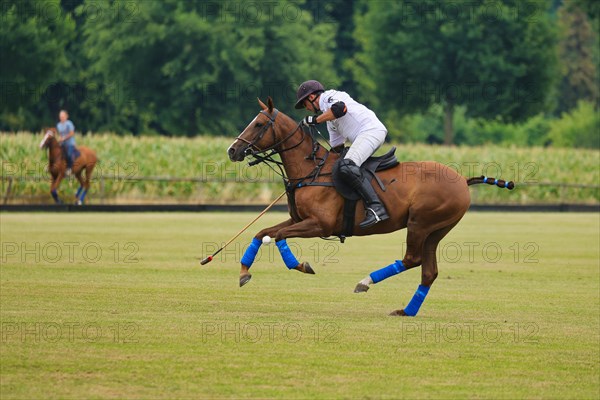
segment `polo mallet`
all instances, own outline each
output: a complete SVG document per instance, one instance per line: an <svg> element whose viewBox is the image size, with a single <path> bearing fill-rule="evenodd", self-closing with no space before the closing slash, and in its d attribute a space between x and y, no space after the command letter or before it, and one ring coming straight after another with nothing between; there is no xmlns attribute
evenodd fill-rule
<svg viewBox="0 0 600 400"><path fill-rule="evenodd" d="M240 231L217 251L211 255L203 259L200 264L204 265L208 263L213 260L213 258L223 250L238 237L270 209L274 205L288 192L285 191L280 195L271 203L255 218L249 223Z"/></svg>

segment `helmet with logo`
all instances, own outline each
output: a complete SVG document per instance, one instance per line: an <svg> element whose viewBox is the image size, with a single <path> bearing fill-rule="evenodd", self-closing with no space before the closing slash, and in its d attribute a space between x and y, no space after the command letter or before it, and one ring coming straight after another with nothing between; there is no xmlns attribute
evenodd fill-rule
<svg viewBox="0 0 600 400"><path fill-rule="evenodd" d="M316 93L321 93L325 91L323 85L319 82L315 80L309 80L304 82L298 87L297 94L297 100L295 105L295 109L299 109L303 108L303 103L306 98L311 94Z"/></svg>

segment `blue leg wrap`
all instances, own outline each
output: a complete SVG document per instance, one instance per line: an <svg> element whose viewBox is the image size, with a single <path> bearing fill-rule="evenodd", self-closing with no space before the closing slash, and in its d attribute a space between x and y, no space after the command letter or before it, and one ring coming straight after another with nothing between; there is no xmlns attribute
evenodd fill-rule
<svg viewBox="0 0 600 400"><path fill-rule="evenodd" d="M83 204L86 195L87 193L87 189L84 189L81 194L80 200Z"/></svg>
<svg viewBox="0 0 600 400"><path fill-rule="evenodd" d="M406 270L401 260L396 260L395 263L391 264L388 266L378 270L371 273L370 276L373 282L373 283L377 283L390 277L398 274Z"/></svg>
<svg viewBox="0 0 600 400"><path fill-rule="evenodd" d="M429 291L430 287L422 286L424 285L419 285L417 290L413 297L409 303L404 309L404 312L409 316L416 316L423 302Z"/></svg>
<svg viewBox="0 0 600 400"><path fill-rule="evenodd" d="M241 260L241 263L249 268L251 267L254 261L258 251L262 243L263 242L257 239L258 238L253 238L252 242L251 243L245 252Z"/></svg>
<svg viewBox="0 0 600 400"><path fill-rule="evenodd" d="M56 190L52 190L54 191L51 191L51 194L56 203L59 203L59 198Z"/></svg>
<svg viewBox="0 0 600 400"><path fill-rule="evenodd" d="M83 188L84 187L80 186L77 191L76 194L75 198L76 197L78 200L79 198L81 193L83 189Z"/></svg>
<svg viewBox="0 0 600 400"><path fill-rule="evenodd" d="M292 253L285 239L278 241L275 243L279 250L285 264L288 269L293 269L299 265L299 263L295 257Z"/></svg>

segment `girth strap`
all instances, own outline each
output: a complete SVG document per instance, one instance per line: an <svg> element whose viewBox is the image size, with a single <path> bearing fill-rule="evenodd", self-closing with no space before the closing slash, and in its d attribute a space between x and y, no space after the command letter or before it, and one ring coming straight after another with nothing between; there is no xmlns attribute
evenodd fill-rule
<svg viewBox="0 0 600 400"><path fill-rule="evenodd" d="M342 232L340 238L343 244L346 237L350 237L353 236L353 232L355 223L355 214L356 210L357 200L352 200L344 199L343 219Z"/></svg>

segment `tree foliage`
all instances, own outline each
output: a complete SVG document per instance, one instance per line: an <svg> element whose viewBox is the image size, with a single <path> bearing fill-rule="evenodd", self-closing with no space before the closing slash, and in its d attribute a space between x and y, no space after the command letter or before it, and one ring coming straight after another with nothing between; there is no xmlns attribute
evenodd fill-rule
<svg viewBox="0 0 600 400"><path fill-rule="evenodd" d="M131 118L128 128L133 131L154 131L165 134L212 132L218 133L235 132L257 108L256 97L270 95L283 106L292 104L291 94L300 82L314 76L327 82L338 82L332 72L333 25L312 24L309 16L300 13L291 2L271 2L237 3L216 2L215 3L170 1L160 2L142 2L132 23L116 23L108 18L91 24L88 20L84 27L86 55L92 62L92 70L103 75L106 80L113 79L124 95L118 106ZM316 53L321 55L316 63Z"/></svg>
<svg viewBox="0 0 600 400"><path fill-rule="evenodd" d="M594 33L588 15L577 5L573 3L568 3L558 11L561 33L561 40L559 46L561 69L561 80L560 84L558 113L570 110L577 106L578 101L584 100L594 103L598 103L599 93L597 71L593 59L593 49L598 46L598 38Z"/></svg>
<svg viewBox="0 0 600 400"><path fill-rule="evenodd" d="M287 0L226 1L182 0L6 0L1 3L0 80L1 95L0 130L35 130L55 123L59 108L68 108L79 132L108 130L120 133L175 135L235 135L257 111L256 97L272 96L279 108L298 119L305 113L292 110L298 83L316 78L329 87L348 91L353 97L371 107L385 121L394 140L471 144L495 142L524 144L571 143L593 147L596 143L575 130L557 129L547 135L556 118L582 117L598 110L598 71L600 63L598 3L584 0L548 0L529 2L514 0L401 1ZM573 138L560 141L561 132Z"/></svg>
<svg viewBox="0 0 600 400"><path fill-rule="evenodd" d="M553 83L555 59L555 35L545 10L521 10L520 1L506 0L498 2L464 0L450 3L429 0L420 2L400 1L385 1L371 2L365 15L358 18L356 36L363 49L358 55L357 74L371 77L362 81L362 87L373 102L393 106L403 113L427 110L431 104L444 104L446 113L446 143L452 143L452 116L455 105L466 105L468 115L489 118L501 116L507 120L522 120L547 108Z"/></svg>
<svg viewBox="0 0 600 400"><path fill-rule="evenodd" d="M548 135L555 145L563 147L590 148L600 149L600 113L594 109L594 105L585 101L580 101L575 108L568 112L563 113L561 118L556 120L551 123L550 130Z"/></svg>
<svg viewBox="0 0 600 400"><path fill-rule="evenodd" d="M59 0L10 0L2 2L2 17L0 25L0 79L2 102L0 114L2 119L18 125L35 115L30 108L43 101L46 88L70 66L64 50L74 37L75 23L69 16L63 16Z"/></svg>

